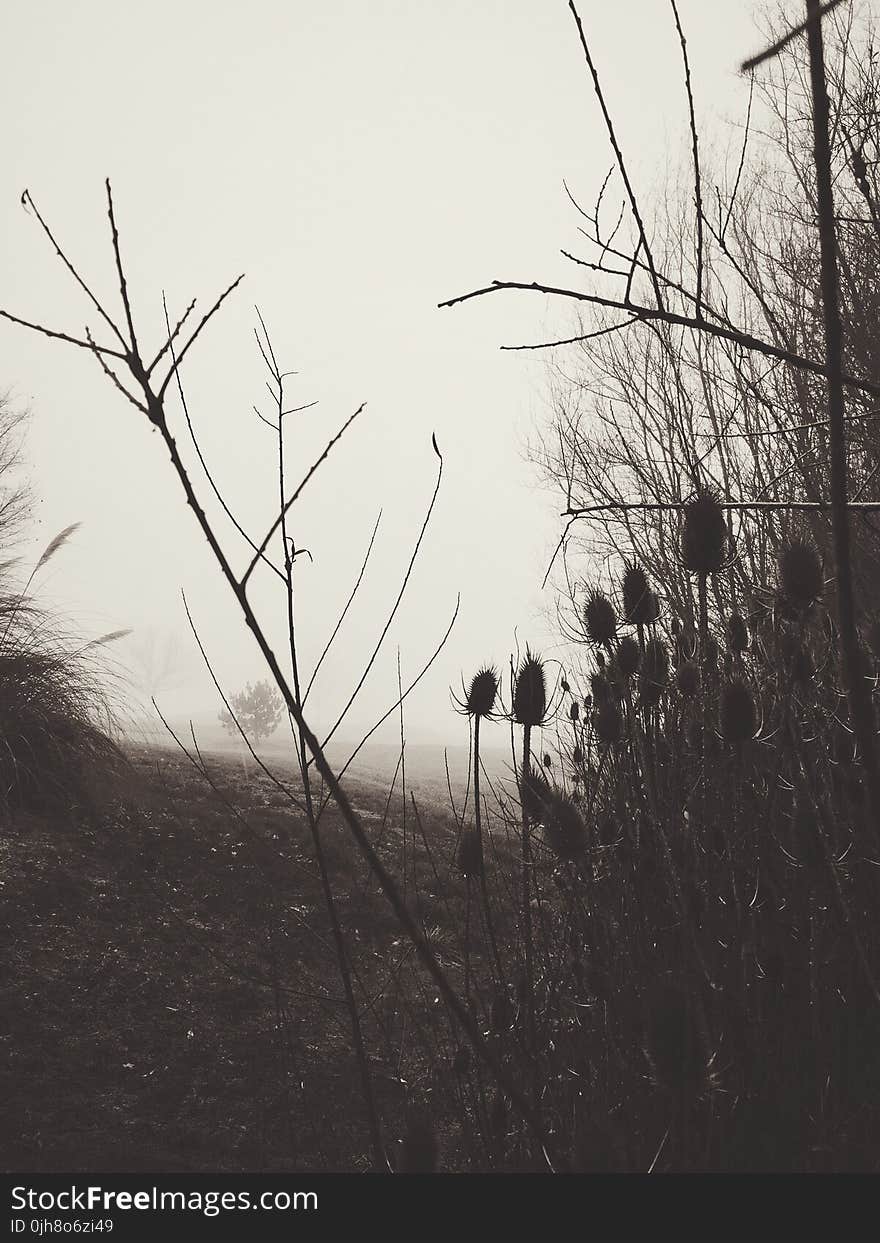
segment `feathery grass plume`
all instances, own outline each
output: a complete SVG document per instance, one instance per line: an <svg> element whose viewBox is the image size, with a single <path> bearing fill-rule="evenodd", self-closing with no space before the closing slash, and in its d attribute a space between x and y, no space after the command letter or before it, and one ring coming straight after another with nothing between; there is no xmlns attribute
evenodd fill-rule
<svg viewBox="0 0 880 1243"><path fill-rule="evenodd" d="M593 716L593 728L599 740L607 745L612 745L620 740L623 730L623 720L617 704L610 698L599 704Z"/></svg>
<svg viewBox="0 0 880 1243"><path fill-rule="evenodd" d="M666 647L660 640L655 638L646 643L641 663L640 680L640 698L645 705L652 706L658 702L668 682L669 672L669 660Z"/></svg>
<svg viewBox="0 0 880 1243"><path fill-rule="evenodd" d="M817 548L810 542L803 539L791 539L783 547L778 556L778 578L780 591L788 602L800 610L805 610L821 597L824 589L823 569Z"/></svg>
<svg viewBox="0 0 880 1243"><path fill-rule="evenodd" d="M49 543L36 564L34 573L42 568L68 540L76 531L82 523L76 522L63 529Z"/></svg>
<svg viewBox="0 0 880 1243"><path fill-rule="evenodd" d="M755 702L751 688L742 679L732 679L722 687L720 699L720 731L723 738L730 743L742 743L754 737L757 729L757 718Z"/></svg>
<svg viewBox="0 0 880 1243"><path fill-rule="evenodd" d="M530 823L540 823L544 820L547 807L552 799L552 791L549 783L542 770L530 765L521 773L520 788L520 793L523 809Z"/></svg>
<svg viewBox="0 0 880 1243"><path fill-rule="evenodd" d="M727 549L728 531L727 523L716 492L709 488L699 490L695 497L685 506L681 545L684 565L690 572L704 576L715 574L723 565Z"/></svg>
<svg viewBox="0 0 880 1243"><path fill-rule="evenodd" d="M585 824L575 804L563 794L553 793L548 802L543 822L544 836L549 846L561 860L573 860L583 855L587 845L587 833Z"/></svg>
<svg viewBox="0 0 880 1243"><path fill-rule="evenodd" d="M709 1085L709 1060L693 1011L693 1002L684 989L676 983L664 981L654 987L649 998L645 1050L656 1084L678 1099L697 1099Z"/></svg>
<svg viewBox="0 0 880 1243"><path fill-rule="evenodd" d="M482 841L479 833L474 828L465 828L462 833L457 854L457 863L462 874L466 877L476 877L480 875L484 867Z"/></svg>
<svg viewBox="0 0 880 1243"><path fill-rule="evenodd" d="M642 567L632 564L625 567L622 583L623 609L625 622L634 625L648 625L654 620L652 616L653 606L647 577Z"/></svg>
<svg viewBox="0 0 880 1243"><path fill-rule="evenodd" d="M400 1157L399 1172L409 1174L437 1173L439 1161L439 1147L435 1128L426 1110L412 1107L407 1111L406 1128Z"/></svg>
<svg viewBox="0 0 880 1243"><path fill-rule="evenodd" d="M475 717L486 718L492 713L496 701L498 690L498 675L496 669L491 666L485 666L473 677L468 688L465 700L465 708L468 714Z"/></svg>
<svg viewBox="0 0 880 1243"><path fill-rule="evenodd" d="M695 697L699 691L700 683L700 677L699 668L696 662L692 660L688 660L679 665L676 675L676 682L679 690L683 697L689 699Z"/></svg>
<svg viewBox="0 0 880 1243"><path fill-rule="evenodd" d="M742 616L737 612L733 612L728 619L727 630L728 646L731 651L737 653L744 653L749 648L749 635L746 623Z"/></svg>
<svg viewBox="0 0 880 1243"><path fill-rule="evenodd" d="M540 726L546 714L547 702L545 674L543 662L527 648L525 656L516 675L513 696L513 719L519 724L530 727Z"/></svg>
<svg viewBox="0 0 880 1243"><path fill-rule="evenodd" d="M584 622L586 634L590 642L600 647L608 647L614 641L617 631L617 618L613 604L607 596L597 589L592 589L588 594L584 610Z"/></svg>
<svg viewBox="0 0 880 1243"><path fill-rule="evenodd" d="M641 653L638 642L631 636L624 636L619 642L616 649L616 664L622 674L627 678L632 677L638 670L640 662Z"/></svg>

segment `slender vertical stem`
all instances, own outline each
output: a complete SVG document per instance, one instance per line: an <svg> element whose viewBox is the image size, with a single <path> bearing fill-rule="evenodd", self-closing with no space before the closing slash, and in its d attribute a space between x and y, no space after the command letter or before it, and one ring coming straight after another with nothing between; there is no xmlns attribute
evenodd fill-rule
<svg viewBox="0 0 880 1243"><path fill-rule="evenodd" d="M829 104L825 74L820 0L807 0L809 64L813 111L813 133L820 248L821 283L825 333L826 369L828 392L831 515L837 586L837 602L841 646L852 724L865 772L871 807L874 834L880 839L880 778L873 735L873 707L862 671L855 609L847 502L847 471L844 398L842 376L842 340L829 130Z"/></svg>

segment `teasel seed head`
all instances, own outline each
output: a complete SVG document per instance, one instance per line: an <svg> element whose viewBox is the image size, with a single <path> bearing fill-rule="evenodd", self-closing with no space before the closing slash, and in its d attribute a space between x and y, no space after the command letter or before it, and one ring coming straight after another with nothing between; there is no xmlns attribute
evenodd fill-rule
<svg viewBox="0 0 880 1243"><path fill-rule="evenodd" d="M691 572L701 575L715 574L723 565L727 549L728 535L727 523L716 493L711 489L701 489L685 507L682 537L682 555L685 567Z"/></svg>
<svg viewBox="0 0 880 1243"><path fill-rule="evenodd" d="M539 726L543 721L546 713L547 703L545 675L543 661L527 649L525 656L516 675L513 696L513 714L516 722L525 726Z"/></svg>
<svg viewBox="0 0 880 1243"><path fill-rule="evenodd" d="M663 643L658 639L651 639L646 643L641 663L640 678L640 696L643 703L653 705L658 702L668 681L669 671L669 660L667 651Z"/></svg>
<svg viewBox="0 0 880 1243"><path fill-rule="evenodd" d="M583 819L573 801L561 794L554 794L548 803L543 823L544 836L549 846L561 860L574 860L583 854L587 845L587 834Z"/></svg>
<svg viewBox="0 0 880 1243"><path fill-rule="evenodd" d="M779 583L780 591L789 603L801 610L805 610L822 596L824 585L823 571L818 551L813 544L803 539L791 539L781 550L778 560Z"/></svg>
<svg viewBox="0 0 880 1243"><path fill-rule="evenodd" d="M736 744L744 742L754 737L757 726L757 718L755 702L751 688L742 679L735 679L726 683L722 689L720 700L720 731L725 741Z"/></svg>
<svg viewBox="0 0 880 1243"><path fill-rule="evenodd" d="M569 713L572 723L577 723L579 719L580 710L578 701L573 701L570 707Z"/></svg>
<svg viewBox="0 0 880 1243"><path fill-rule="evenodd" d="M593 727L599 740L608 745L612 745L620 740L623 728L623 722L618 706L612 699L610 698L599 704L593 718Z"/></svg>
<svg viewBox="0 0 880 1243"><path fill-rule="evenodd" d="M647 625L653 620L651 616L652 608L651 594L647 577L644 571L638 565L628 565L625 570L622 582L622 590L624 618L627 623L635 625Z"/></svg>
<svg viewBox="0 0 880 1243"><path fill-rule="evenodd" d="M616 651L616 663L621 673L627 678L631 677L638 671L641 655L640 649L636 640L629 636L624 636L618 643Z"/></svg>
<svg viewBox="0 0 880 1243"><path fill-rule="evenodd" d="M749 648L749 637L748 628L744 619L738 612L733 612L728 619L728 646L731 651L737 653L744 653Z"/></svg>
<svg viewBox="0 0 880 1243"><path fill-rule="evenodd" d="M694 697L698 694L700 685L700 677L699 668L696 662L691 659L682 663L678 668L676 675L676 680L678 688L683 697L689 699Z"/></svg>
<svg viewBox="0 0 880 1243"><path fill-rule="evenodd" d="M465 703L466 710L469 715L482 718L488 717L494 708L498 691L498 673L493 667L485 666L473 677L469 686Z"/></svg>
<svg viewBox="0 0 880 1243"><path fill-rule="evenodd" d="M544 821L547 807L552 797L552 791L548 781L541 770L530 765L521 773L520 786L520 795L523 811L531 823L540 823Z"/></svg>
<svg viewBox="0 0 880 1243"><path fill-rule="evenodd" d="M607 678L604 673L598 672L594 672L590 677L592 700L597 706L607 701L611 698L611 687ZM585 704L587 708L590 706Z"/></svg>
<svg viewBox="0 0 880 1243"><path fill-rule="evenodd" d="M600 647L607 647L614 641L617 631L617 618L613 604L604 593L593 588L588 595L584 610L584 623L587 636L590 642Z"/></svg>

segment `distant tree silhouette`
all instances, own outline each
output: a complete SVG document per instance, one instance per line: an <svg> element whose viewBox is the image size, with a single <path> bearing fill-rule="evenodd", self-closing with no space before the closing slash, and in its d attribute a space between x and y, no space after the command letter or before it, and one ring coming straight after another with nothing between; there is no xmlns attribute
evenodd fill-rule
<svg viewBox="0 0 880 1243"><path fill-rule="evenodd" d="M225 730L234 737L242 733L251 741L257 744L275 732L284 714L284 705L280 696L266 679L253 684L249 684L231 699L232 712L225 709L219 713L219 719Z"/></svg>

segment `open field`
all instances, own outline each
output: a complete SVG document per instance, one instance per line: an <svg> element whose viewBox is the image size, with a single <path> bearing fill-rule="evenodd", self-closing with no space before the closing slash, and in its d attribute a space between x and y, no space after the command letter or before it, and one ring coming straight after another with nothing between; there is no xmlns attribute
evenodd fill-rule
<svg viewBox="0 0 880 1243"><path fill-rule="evenodd" d="M95 826L20 817L0 834L0 929L10 951L0 987L2 1026L2 1166L14 1169L214 1170L360 1167L365 1159L355 1068L315 868L303 825L285 804L287 799L252 765L246 779L239 759L208 758L218 790L209 789L178 753L145 751L132 756L132 780L138 784L137 810L119 808ZM381 994L401 942L392 920L364 875L330 808L323 829L344 923L355 943L365 993ZM419 905L441 942L444 924L457 916L460 899L448 907L442 879L455 844L454 821L430 812L439 876L433 875L422 850ZM400 797L382 829L388 795L356 782L352 792L390 860L401 849ZM377 1046L377 1088L392 1116L405 1088Z"/></svg>

